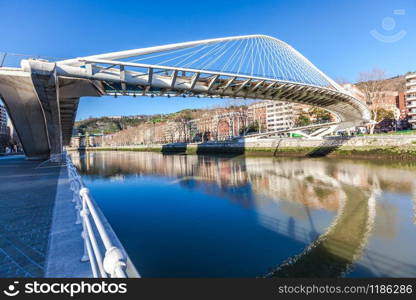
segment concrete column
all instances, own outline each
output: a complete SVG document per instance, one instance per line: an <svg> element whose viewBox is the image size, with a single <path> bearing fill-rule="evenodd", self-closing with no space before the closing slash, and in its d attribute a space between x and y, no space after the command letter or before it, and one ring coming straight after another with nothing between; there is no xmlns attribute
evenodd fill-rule
<svg viewBox="0 0 416 300"><path fill-rule="evenodd" d="M37 94L34 88L30 73L24 72L18 69L10 70L0 70L0 96L5 104L17 134L22 144L24 152L29 159L48 159L50 153L48 132L46 127L45 116Z"/></svg>
<svg viewBox="0 0 416 300"><path fill-rule="evenodd" d="M63 149L62 136L62 129L60 117L59 96L59 92L58 81L54 73L54 64L48 64L49 69L45 70L40 74L31 73L16 69L14 70L1 70L0 75L0 94L7 108L26 155L30 159L39 159L41 160L50 158L53 161L60 161L62 156Z"/></svg>
<svg viewBox="0 0 416 300"><path fill-rule="evenodd" d="M39 101L43 109L49 141L50 151L50 159L57 162L61 160L63 151L62 132L62 128L60 116L59 83L52 69L48 74L43 75L33 74L31 75L34 87L37 93Z"/></svg>

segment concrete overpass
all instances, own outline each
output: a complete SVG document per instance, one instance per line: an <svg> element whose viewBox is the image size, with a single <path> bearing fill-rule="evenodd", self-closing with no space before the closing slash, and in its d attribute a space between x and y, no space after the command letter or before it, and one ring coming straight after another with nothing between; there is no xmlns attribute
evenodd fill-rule
<svg viewBox="0 0 416 300"><path fill-rule="evenodd" d="M173 44L104 54L53 62L36 59L21 60L21 68L0 68L0 95L7 108L28 158L37 159L58 158L64 146L69 143L80 97L88 96L118 95L122 96L213 97L287 101L319 106L335 114L339 126L363 125L370 120L370 111L366 105L349 94L291 46L275 38L263 35L248 35Z"/></svg>

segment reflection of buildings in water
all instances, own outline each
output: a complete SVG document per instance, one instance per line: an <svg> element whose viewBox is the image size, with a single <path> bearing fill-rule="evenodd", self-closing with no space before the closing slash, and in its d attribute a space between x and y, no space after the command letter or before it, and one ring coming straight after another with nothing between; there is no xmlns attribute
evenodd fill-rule
<svg viewBox="0 0 416 300"><path fill-rule="evenodd" d="M416 182L414 181L413 180L412 189L412 195L413 211L413 224L415 224L416 226Z"/></svg>
<svg viewBox="0 0 416 300"><path fill-rule="evenodd" d="M326 168L325 163L316 161L288 160L273 160L269 158L262 158L255 160L247 159L247 171L250 175L255 193L256 197L256 208L259 213L258 218L260 223L269 229L282 234L282 226L285 222L285 215L291 216L297 220L298 234L290 237L303 243L308 244L318 236L317 232L323 232L330 219L323 220L324 216L322 214L318 216L311 214L311 210L322 210L333 212L339 209L340 202L345 196L342 188L336 180L326 174ZM275 210L285 212L280 218L280 225L270 221L273 211L270 211L266 205L271 198L280 205Z"/></svg>
<svg viewBox="0 0 416 300"><path fill-rule="evenodd" d="M208 181L216 182L219 186L230 185L234 186L247 184L247 178L244 177L245 173L240 171L240 166L236 165L231 165L222 159L213 160L202 157L178 155L163 155L156 153L145 153L139 152L135 153L117 152L108 152L106 153L88 153L84 159L86 163L78 163L81 167L81 172L91 175L97 174L101 176L109 176L117 173L138 174L148 174L179 178L177 177L194 176L202 178Z"/></svg>
<svg viewBox="0 0 416 300"><path fill-rule="evenodd" d="M120 174L118 174L110 177L110 181L117 182L115 181L122 182L125 180L125 176Z"/></svg>
<svg viewBox="0 0 416 300"><path fill-rule="evenodd" d="M411 196L412 194L412 200L413 216L413 224L415 224L416 226L416 183L414 180L412 186L412 191Z"/></svg>
<svg viewBox="0 0 416 300"><path fill-rule="evenodd" d="M385 239L390 240L394 239L397 234L398 228L398 208L388 203L376 203L377 216L373 232L374 235Z"/></svg>
<svg viewBox="0 0 416 300"><path fill-rule="evenodd" d="M284 168L290 168L290 165L273 164L269 167L277 171L270 171L263 177L251 176L253 188L256 194L266 196L266 198L276 198L306 205L314 209L324 209L330 211L337 211L339 204L339 198L342 191L331 183L322 179L326 177L325 174L312 174L304 175L308 173L308 170L302 174L289 174L285 172Z"/></svg>
<svg viewBox="0 0 416 300"><path fill-rule="evenodd" d="M250 185L256 206L260 206L264 203L283 200L302 204L314 209L322 209L335 212L339 207L339 203L342 192L341 184L364 188L369 188L375 178L379 178L380 184L388 190L397 190L407 192L413 185L409 177L405 176L402 170L397 170L398 174L392 174L391 168L384 171L383 167L378 167L378 172L372 167L349 163L339 163L335 166L331 163L320 160L281 160L266 158L227 158L203 156L169 155L162 155L158 153L138 152L131 153L130 152L88 152L80 159L80 155L73 155L74 163L79 166L82 172L92 175L109 176L120 174L150 174L178 178L187 177L212 182L222 188ZM380 207L380 210L389 210L389 207Z"/></svg>
<svg viewBox="0 0 416 300"><path fill-rule="evenodd" d="M84 156L72 155L74 163L80 168L82 173L107 177L128 174L165 176L177 180L173 181L189 188L198 188L209 194L213 194L230 200L244 207L254 206L260 223L265 227L280 234L285 235L307 245L317 238L319 232L325 231L324 222L319 223L320 216L314 215L314 211L342 212L343 203L356 193L373 193L379 200L361 200L367 207L367 216L362 231L356 227L351 227L353 231L360 232L362 241L367 241L369 234L387 240L393 239L398 232L398 210L392 203L378 201L387 193L399 193L412 195L412 207L416 216L416 185L413 181L414 173L411 169L396 168L388 166L357 163L349 161L340 161L316 159L282 159L242 157L228 158L214 156L174 155L163 155L159 153L139 152L87 152ZM350 247L345 241L336 247L338 240L334 234L333 249L340 257L356 252L355 257L359 256L366 242ZM381 260L382 255L376 255L372 250L365 253L360 265L369 266L372 260ZM387 259L399 267L403 263L389 256ZM375 206L371 220L369 210L371 205ZM350 254L349 261L354 261ZM333 226L326 231L332 230Z"/></svg>
<svg viewBox="0 0 416 300"><path fill-rule="evenodd" d="M235 186L220 186L213 182L207 182L202 179L198 177L183 177L185 178L180 180L172 182L187 188L193 189L197 189L201 190L207 194L214 195L224 198L245 208L253 207L253 197L251 188L250 184L241 185Z"/></svg>
<svg viewBox="0 0 416 300"><path fill-rule="evenodd" d="M264 205L257 209L256 213L259 224L266 228L281 235L286 236L303 244L307 245L313 241L319 236L319 232L323 232L332 219L332 215L328 214L324 215L316 215L309 211L309 208L305 205L302 210L299 204L290 203L285 201L281 201L279 207L272 210L270 207L265 208ZM283 206L281 205L296 207L289 212L293 212L293 214L289 214L284 210L278 210Z"/></svg>
<svg viewBox="0 0 416 300"><path fill-rule="evenodd" d="M214 183L225 190L234 187L251 186L251 193L257 206L261 206L263 202L278 201L283 200L291 202L298 202L314 209L336 210L340 191L325 173L325 168L314 166L317 171L312 172L310 167L302 164L298 165L287 162L274 161L269 159L255 159L250 163L251 159L234 159L217 157L174 155L161 155L157 153L97 152L89 152L79 160L79 156L74 158L74 164L80 166L81 172L91 175L97 174L101 176L113 176L119 174L148 174L179 178L187 177ZM322 178L328 179L329 183L325 183ZM301 169L303 176L298 175ZM304 181L304 176L310 181Z"/></svg>

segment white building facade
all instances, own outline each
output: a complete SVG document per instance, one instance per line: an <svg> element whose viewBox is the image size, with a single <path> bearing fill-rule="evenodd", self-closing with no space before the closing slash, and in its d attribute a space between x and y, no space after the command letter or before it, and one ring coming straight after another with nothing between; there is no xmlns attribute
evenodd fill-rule
<svg viewBox="0 0 416 300"><path fill-rule="evenodd" d="M270 101L267 105L266 112L266 117L267 131L272 131L283 130L291 128L294 126L295 116L295 104L287 102L274 101Z"/></svg>
<svg viewBox="0 0 416 300"><path fill-rule="evenodd" d="M414 72L406 75L406 96L407 106L409 110L409 120L408 120L412 127L412 129L416 129L416 72Z"/></svg>
<svg viewBox="0 0 416 300"><path fill-rule="evenodd" d="M1 103L0 106L0 134L3 135L7 135L9 134L8 129L8 121L6 109Z"/></svg>
<svg viewBox="0 0 416 300"><path fill-rule="evenodd" d="M294 103L285 102L281 101L269 101L265 101L259 102L252 104L248 107L248 116L250 121L257 121L260 126L260 132L268 132L288 129L293 127L299 110L298 105Z"/></svg>

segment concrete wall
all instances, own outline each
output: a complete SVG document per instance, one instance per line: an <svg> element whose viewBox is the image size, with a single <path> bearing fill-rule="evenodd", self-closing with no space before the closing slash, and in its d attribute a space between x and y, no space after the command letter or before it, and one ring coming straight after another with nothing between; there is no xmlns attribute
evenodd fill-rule
<svg viewBox="0 0 416 300"><path fill-rule="evenodd" d="M277 139L266 139L254 141L243 141L245 147L278 147L282 148L303 147L339 146L350 147L385 147L389 146L393 147L402 146L416 146L416 135L388 135L384 136L369 136L347 137L337 137L313 140L309 139L291 138L275 140Z"/></svg>
<svg viewBox="0 0 416 300"><path fill-rule="evenodd" d="M416 159L416 135L388 135L386 136L344 137L336 137L312 140L294 138L278 139L263 139L255 141L243 140L236 142L231 141L225 142L211 142L196 144L175 143L163 145L157 144L108 147L91 147L82 149L89 151L109 150L126 151L146 151L169 152L185 152L189 154L231 154L235 155L242 154L255 154L279 156L313 157L330 156L365 158ZM73 148L68 150L78 150Z"/></svg>

